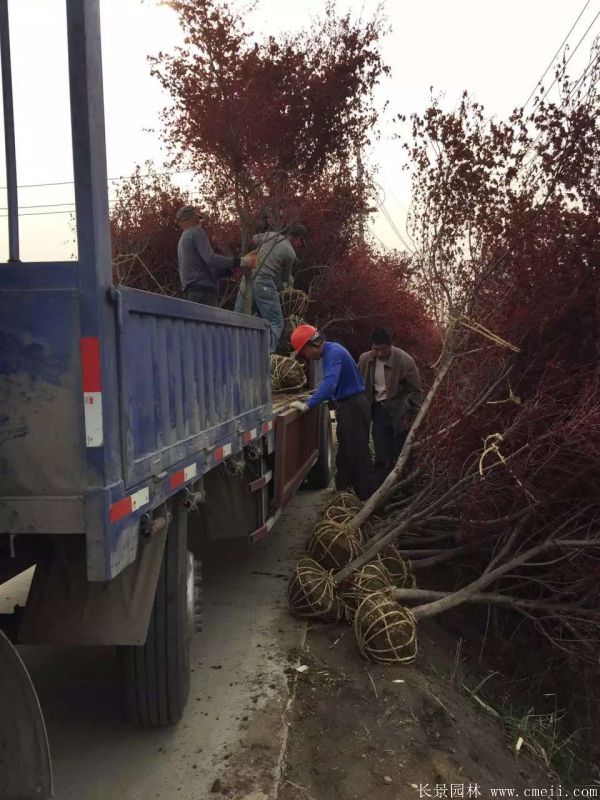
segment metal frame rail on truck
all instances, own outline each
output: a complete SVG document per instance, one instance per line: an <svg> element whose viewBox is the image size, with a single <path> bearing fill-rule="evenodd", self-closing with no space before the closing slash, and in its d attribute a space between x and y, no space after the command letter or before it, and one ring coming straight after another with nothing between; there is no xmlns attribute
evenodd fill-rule
<svg viewBox="0 0 600 800"><path fill-rule="evenodd" d="M267 535L289 499L306 479L316 488L328 486L331 475L331 428L325 406L306 415L272 404L267 328L263 320L112 284L98 0L66 0L72 139L77 225L78 261L23 264L19 257L17 181L7 0L0 0L0 27L9 231L9 261L0 265L0 584L36 565L25 606L0 617L0 799L52 796L50 750L36 693L14 644L116 645L123 674L125 704L129 717L140 726L169 725L181 719L190 683L190 639L200 617L199 545L205 538L244 538L253 543Z"/></svg>

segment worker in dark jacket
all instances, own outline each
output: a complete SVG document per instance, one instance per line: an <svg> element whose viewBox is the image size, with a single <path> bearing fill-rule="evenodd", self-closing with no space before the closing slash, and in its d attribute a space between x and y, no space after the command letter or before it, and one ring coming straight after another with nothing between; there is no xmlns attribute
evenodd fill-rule
<svg viewBox="0 0 600 800"><path fill-rule="evenodd" d="M410 425L422 402L422 387L420 374L413 358L400 348L393 346L390 334L385 329L378 329L373 332L371 350L361 355L357 366L365 382L366 394L372 412L372 428L375 451L375 472L377 480L381 482L391 471L403 447Z"/></svg>
<svg viewBox="0 0 600 800"><path fill-rule="evenodd" d="M296 355L307 360L322 359L324 378L307 402L295 401L289 405L303 413L326 401L335 401L336 409L338 448L336 459L336 486L338 490L353 489L360 499L366 500L374 489L371 456L369 448L370 424L370 407L367 399L363 380L350 353L338 343L325 341L313 326L302 324L292 331L291 343Z"/></svg>
<svg viewBox="0 0 600 800"><path fill-rule="evenodd" d="M255 263L255 255L251 254L241 257L229 257L216 254L211 247L206 231L202 228L198 211L192 206L185 206L176 213L176 218L182 230L178 245L178 265L183 297L188 300L211 306L216 306L219 288L219 280L229 276L240 267L250 269Z"/></svg>

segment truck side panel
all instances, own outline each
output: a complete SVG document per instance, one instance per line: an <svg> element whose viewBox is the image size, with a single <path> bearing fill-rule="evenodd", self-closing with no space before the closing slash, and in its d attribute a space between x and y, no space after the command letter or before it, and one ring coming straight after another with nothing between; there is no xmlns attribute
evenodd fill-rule
<svg viewBox="0 0 600 800"><path fill-rule="evenodd" d="M271 413L267 333L264 321L201 305L122 287L113 291L117 306L119 375L124 479L128 488L153 475L158 475L175 464L202 451L208 452L219 443L268 419Z"/></svg>

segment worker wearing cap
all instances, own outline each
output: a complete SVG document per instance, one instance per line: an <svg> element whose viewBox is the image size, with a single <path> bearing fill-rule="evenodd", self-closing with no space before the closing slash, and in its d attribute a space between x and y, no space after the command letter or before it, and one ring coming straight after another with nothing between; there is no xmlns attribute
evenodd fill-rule
<svg viewBox="0 0 600 800"><path fill-rule="evenodd" d="M255 257L253 253L242 257L229 257L215 254L211 246L206 231L201 227L198 209L188 205L180 209L176 214L176 218L182 230L178 245L178 263L183 297L188 300L211 306L216 306L220 279L231 275L235 269L252 267L255 263Z"/></svg>
<svg viewBox="0 0 600 800"><path fill-rule="evenodd" d="M247 277L242 280L235 305L235 311L240 313L244 311L246 291L249 285L252 289L252 306L251 311L267 321L270 328L270 351L275 352L283 330L284 322L279 296L279 290L293 285L292 268L296 258L296 254L305 241L307 234L306 228L300 224L292 224L285 234L270 231L256 235L253 239L253 243L258 246L256 253L256 268L250 282Z"/></svg>
<svg viewBox="0 0 600 800"><path fill-rule="evenodd" d="M298 357L309 360L322 359L324 377L313 394L306 402L293 401L290 406L304 413L324 402L335 401L336 409L338 449L336 459L336 486L338 490L353 489L361 500L366 500L373 491L373 473L369 446L370 430L370 406L365 393L365 384L350 353L339 343L325 341L312 325L303 324L294 329L291 336L292 347Z"/></svg>

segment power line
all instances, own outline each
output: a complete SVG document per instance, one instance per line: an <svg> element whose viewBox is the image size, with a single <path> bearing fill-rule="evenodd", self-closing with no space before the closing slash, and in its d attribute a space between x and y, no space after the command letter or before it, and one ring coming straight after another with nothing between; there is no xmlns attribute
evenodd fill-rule
<svg viewBox="0 0 600 800"><path fill-rule="evenodd" d="M558 108L563 109L572 97L578 90L600 65L600 52L593 57L572 87ZM524 169L530 168L528 172L525 176L525 181L528 181L532 175L536 174L535 162L537 153L534 153L523 166ZM526 149L525 154L534 149L535 146L542 136L541 130ZM543 168L540 168L536 176L542 173ZM591 83L588 95L592 87ZM533 163L535 165L530 167Z"/></svg>
<svg viewBox="0 0 600 800"><path fill-rule="evenodd" d="M380 238L375 232L374 228L371 226L369 226L369 230L370 232L375 238L379 243L384 250L388 250L391 249L387 247Z"/></svg>
<svg viewBox="0 0 600 800"><path fill-rule="evenodd" d="M18 185L18 188L32 188L73 185L75 180L71 180L69 181L63 181L27 184L22 184ZM195 171L189 167L188 169L168 171L170 170L153 173L145 173L138 176L142 178L147 177L151 177L155 175L174 175L187 173ZM125 181L137 176L134 174L127 176L120 176L112 178L107 178L107 182L112 182ZM0 189L6 189L6 186L0 186Z"/></svg>
<svg viewBox="0 0 600 800"><path fill-rule="evenodd" d="M49 204L39 204L27 205L19 206L19 214L22 209L26 209L53 208L57 208L65 206L69 206L69 209L66 209L64 213L66 213L70 210L75 210L75 205L73 200L68 202ZM116 199L108 200L109 205L115 204L117 201ZM6 211L9 209L6 207L0 207L0 211Z"/></svg>
<svg viewBox="0 0 600 800"><path fill-rule="evenodd" d="M570 36L576 26L584 13L590 4L591 0L587 0L587 1L574 22L569 31L560 45L540 78L535 85L529 96L523 105L523 109L526 107L534 95L537 89L541 84L546 75L551 68Z"/></svg>
<svg viewBox="0 0 600 800"><path fill-rule="evenodd" d="M384 204L382 203L380 211L381 210L385 218L388 222L390 226L398 238L404 246L410 253L414 255L414 251L410 245L407 242L398 229L386 208Z"/></svg>
<svg viewBox="0 0 600 800"><path fill-rule="evenodd" d="M32 212L26 212L22 214L19 214L19 217L26 216L40 216L62 214L75 214L75 209L67 209L62 211ZM8 214L1 214L0 218L8 218Z"/></svg>
<svg viewBox="0 0 600 800"><path fill-rule="evenodd" d="M594 24L600 16L600 11L598 11L594 18L586 30L569 56L566 60L564 66L566 67L576 53ZM558 76L556 76L551 84L545 92L540 100L540 104L544 100L550 91L557 82L558 80Z"/></svg>

